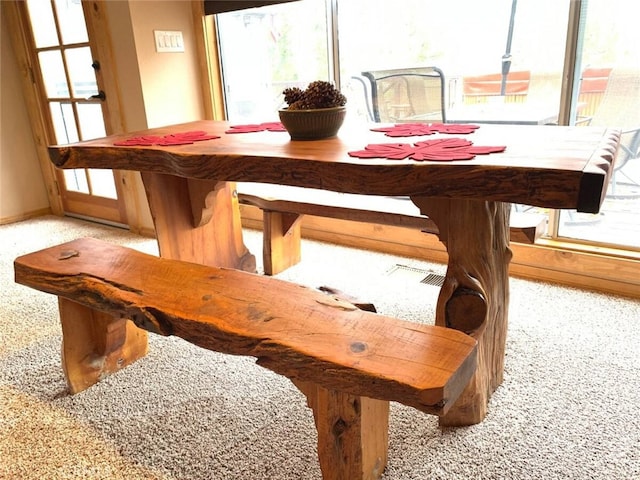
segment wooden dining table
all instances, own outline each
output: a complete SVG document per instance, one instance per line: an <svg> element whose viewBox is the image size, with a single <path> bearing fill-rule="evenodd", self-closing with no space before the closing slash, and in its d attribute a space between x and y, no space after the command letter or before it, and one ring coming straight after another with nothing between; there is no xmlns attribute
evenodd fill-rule
<svg viewBox="0 0 640 480"><path fill-rule="evenodd" d="M478 365L476 373L453 408L440 421L442 425L467 425L480 422L485 417L490 396L503 380L504 358L509 302L509 219L511 202L555 209L571 209L597 214L603 201L615 159L620 135L616 129L589 127L482 125L470 134L437 133L418 137L390 138L369 128L344 126L336 137L310 141L292 141L286 131L262 130L244 133L228 133L232 124L220 121L197 121L48 148L52 162L59 168L123 169L141 172L157 235L160 256L210 265L255 271L255 259L244 245L235 182L257 182L378 196L407 196L438 225L440 241L446 246L449 258L446 276L437 301L435 324L464 331L478 340ZM392 150L412 152L419 141L458 138L472 142L473 146L502 146L505 151L474 155L472 159L440 161L358 156L367 146L384 144ZM216 137L184 144L159 143L134 144L136 139L175 138L187 132Z"/></svg>

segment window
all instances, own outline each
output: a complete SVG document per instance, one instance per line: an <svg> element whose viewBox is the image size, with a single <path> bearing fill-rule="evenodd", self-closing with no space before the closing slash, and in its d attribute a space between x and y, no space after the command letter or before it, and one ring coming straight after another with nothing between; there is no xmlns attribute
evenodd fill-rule
<svg viewBox="0 0 640 480"><path fill-rule="evenodd" d="M242 10L218 15L218 29L220 41L220 52L228 119L238 122L257 122L277 120L277 110L283 104L282 89L291 86L305 87L310 82L317 79L329 80L326 9L324 0L307 0L270 7Z"/></svg>
<svg viewBox="0 0 640 480"><path fill-rule="evenodd" d="M574 211L560 211L558 236L594 243L616 244L640 249L640 31L637 27L637 16L638 8L635 3L624 0L591 0L584 3L581 14L582 28L579 33L576 70L582 73L573 96L577 99L578 123L583 125L612 126L621 128L623 132L617 161L604 203L600 213L595 215L579 214Z"/></svg>
<svg viewBox="0 0 640 480"><path fill-rule="evenodd" d="M328 79L338 84L349 100L347 121L370 122L366 92L357 78L367 71L426 66L437 66L444 72L446 85L445 104L449 121L480 121L558 123L560 114L567 42L568 25L572 22L572 2L553 0L497 0L493 2L418 0L306 0L275 6L217 15L223 77L228 117L233 122L261 122L277 120L277 109L283 106L282 89L291 86L304 86L315 79ZM624 0L584 0L580 12L580 29L574 65L576 81L574 91L564 96L571 100L571 121L581 125L604 123L611 126L621 125L628 129L629 151L623 165L618 164L601 215L549 211L549 235L555 238L615 244L640 249L640 161L638 153L640 134L635 134L633 124L640 128L640 118L600 120L596 112L603 102L605 88L612 72L626 71L637 86L640 82L640 31L633 26L634 15L628 13L631 2ZM627 103L639 101L640 93L632 87L627 89ZM504 89L496 87L503 80L503 67L508 71ZM527 206L514 206L519 209L531 209Z"/></svg>

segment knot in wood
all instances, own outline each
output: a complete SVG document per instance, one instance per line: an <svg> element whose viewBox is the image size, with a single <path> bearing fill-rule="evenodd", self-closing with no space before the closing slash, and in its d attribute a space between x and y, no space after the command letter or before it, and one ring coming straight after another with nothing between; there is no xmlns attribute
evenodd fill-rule
<svg viewBox="0 0 640 480"><path fill-rule="evenodd" d="M482 327L486 320L488 308L486 299L483 294L477 291L460 285L453 293L451 297L447 302L445 308L445 324L448 328L452 328L461 331L470 335Z"/></svg>
<svg viewBox="0 0 640 480"><path fill-rule="evenodd" d="M341 418L340 418L334 423L332 431L334 436L337 437L341 436L347 429L347 423Z"/></svg>
<svg viewBox="0 0 640 480"><path fill-rule="evenodd" d="M350 349L352 353L360 353L364 352L367 348L367 347L366 343L359 341L355 341L357 342L352 342L350 345Z"/></svg>
<svg viewBox="0 0 640 480"><path fill-rule="evenodd" d="M73 257L77 257L81 254L76 250L65 250L59 253L58 260L66 260Z"/></svg>

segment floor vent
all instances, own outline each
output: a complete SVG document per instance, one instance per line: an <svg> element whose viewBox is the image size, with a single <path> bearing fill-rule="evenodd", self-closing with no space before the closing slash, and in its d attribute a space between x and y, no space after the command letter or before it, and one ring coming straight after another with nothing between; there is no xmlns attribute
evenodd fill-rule
<svg viewBox="0 0 640 480"><path fill-rule="evenodd" d="M445 277L443 275L432 273L430 273L424 278L420 281L421 283L440 287L443 285Z"/></svg>
<svg viewBox="0 0 640 480"><path fill-rule="evenodd" d="M401 280L408 281L414 281L417 283L421 283L441 287L444 281L444 276L428 270L397 264L387 270L386 274L391 277Z"/></svg>

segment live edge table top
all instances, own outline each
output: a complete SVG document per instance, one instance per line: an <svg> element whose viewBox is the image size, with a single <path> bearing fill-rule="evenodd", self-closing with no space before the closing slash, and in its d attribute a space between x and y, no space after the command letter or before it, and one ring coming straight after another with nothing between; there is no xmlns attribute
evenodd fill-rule
<svg viewBox="0 0 640 480"><path fill-rule="evenodd" d="M337 137L312 141L291 141L287 132L262 131L249 133L225 133L233 124L219 121L197 121L49 148L50 158L59 168L103 168L155 172L188 178L270 183L324 189L349 193L491 200L597 213L604 198L619 142L619 130L597 127L530 126L516 125L482 125L472 134L446 134L393 138L366 128L342 128ZM439 161L392 160L381 158L355 158L348 154L371 144L409 144L439 138L461 138L473 142L474 146L506 146L504 152L477 156L471 160ZM220 138L173 146L117 146L113 143L137 137L153 135L161 136L190 131L202 131Z"/></svg>

